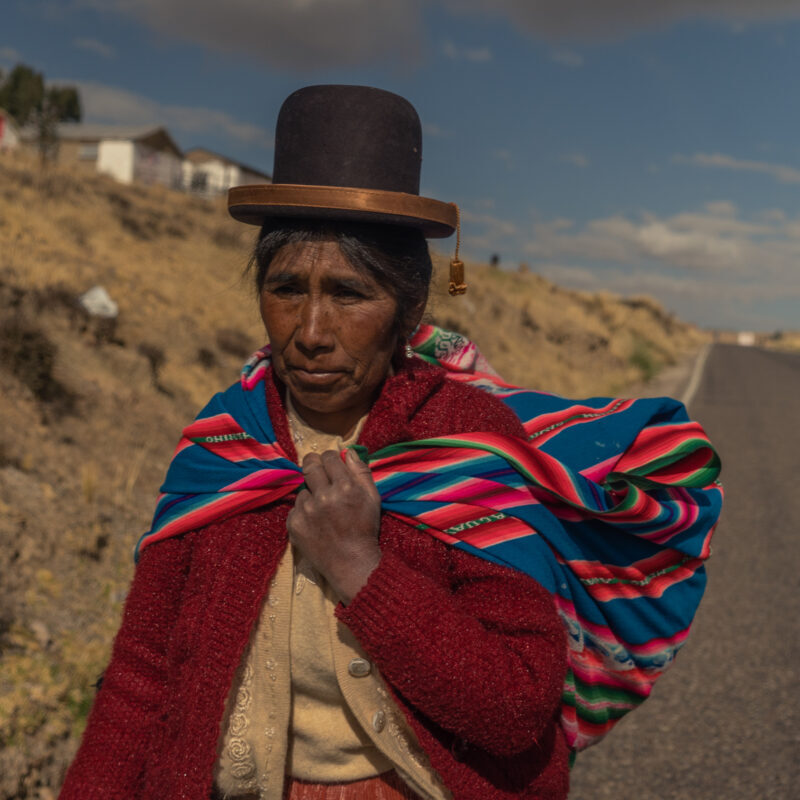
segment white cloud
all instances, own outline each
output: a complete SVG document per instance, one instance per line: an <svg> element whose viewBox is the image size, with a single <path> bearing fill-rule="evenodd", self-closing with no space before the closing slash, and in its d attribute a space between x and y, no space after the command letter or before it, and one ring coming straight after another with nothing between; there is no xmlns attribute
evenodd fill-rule
<svg viewBox="0 0 800 800"><path fill-rule="evenodd" d="M644 256L684 267L698 269L724 269L731 265L741 263L743 253L739 242L735 239L693 230L682 230L668 223L654 220L639 227L635 232L633 242Z"/></svg>
<svg viewBox="0 0 800 800"><path fill-rule="evenodd" d="M463 246L484 259L489 252L501 252L506 249L503 245L520 236L516 225L501 218L487 213L476 213L461 207L460 213L462 228L462 238Z"/></svg>
<svg viewBox="0 0 800 800"><path fill-rule="evenodd" d="M688 164L704 167L759 173L767 175L782 183L794 184L800 182L800 169L790 166L760 161L738 159L728 155L717 153L712 154L698 153L691 156L677 155L672 159L677 163Z"/></svg>
<svg viewBox="0 0 800 800"><path fill-rule="evenodd" d="M704 324L733 326L739 324L758 328L797 327L800 319L786 310L787 301L800 309L800 215L792 218L779 209L771 209L745 216L729 201L715 201L700 208L669 215L658 215L646 212L593 219L581 224L566 218L543 219L536 216L529 227L507 225L496 215L463 214L462 236L467 257L485 258L487 253L495 252L524 260L534 270L564 284L587 290L605 289L626 294L650 294L683 317Z"/></svg>
<svg viewBox="0 0 800 800"><path fill-rule="evenodd" d="M331 67L355 66L385 61L415 62L421 51L422 34L421 6L426 0L253 0L94 0L74 0L75 5L94 8L102 12L116 12L137 20L156 32L194 42L217 51L245 55L278 67L306 71Z"/></svg>
<svg viewBox="0 0 800 800"><path fill-rule="evenodd" d="M116 124L158 124L183 133L196 135L211 132L223 132L236 141L271 148L274 142L264 129L251 123L238 120L225 112L208 108L161 104L149 98L119 88L93 82L64 80L56 83L68 83L78 87L82 102L86 121Z"/></svg>
<svg viewBox="0 0 800 800"><path fill-rule="evenodd" d="M575 51L567 49L559 49L551 52L551 59L555 62L569 67L576 68L581 67L584 62L583 56L579 53Z"/></svg>
<svg viewBox="0 0 800 800"><path fill-rule="evenodd" d="M77 38L72 40L72 45L76 48L91 52L105 58L112 58L116 56L116 51L112 46L92 38Z"/></svg>
<svg viewBox="0 0 800 800"><path fill-rule="evenodd" d="M518 234L518 229L515 224L501 218L492 215L472 212L468 210L462 209L461 214L462 221L481 227L485 229L489 229L503 236L512 236Z"/></svg>
<svg viewBox="0 0 800 800"><path fill-rule="evenodd" d="M726 201L713 201L705 204L705 208L708 213L714 216L725 217L736 217L737 209L733 203Z"/></svg>
<svg viewBox="0 0 800 800"><path fill-rule="evenodd" d="M677 312L680 317L710 327L738 329L772 330L782 327L797 327L780 322L771 311L776 301L787 298L796 298L800 303L800 286L788 287L774 282L766 284L755 281L740 283L721 281L709 276L693 276L690 280L683 275L666 272L638 272L613 267L606 269L590 268L557 262L537 264L533 267L536 272L561 285L586 291L609 291L624 295L649 295L655 298L670 311Z"/></svg>
<svg viewBox="0 0 800 800"><path fill-rule="evenodd" d="M499 147L491 150L489 154L491 158L504 164L507 170L511 170L514 166L514 155L509 148Z"/></svg>
<svg viewBox="0 0 800 800"><path fill-rule="evenodd" d="M713 203L706 206L706 212L680 212L668 218L668 225L673 230L706 236L721 237L749 237L768 236L774 232L772 227L766 224L748 221L737 218L735 210L721 212L722 204ZM732 203L723 205L733 208Z"/></svg>
<svg viewBox="0 0 800 800"><path fill-rule="evenodd" d="M450 59L456 61L467 61L475 63L484 63L492 60L492 54L490 49L485 46L471 48L458 46L450 40L445 40L442 45L442 52Z"/></svg>
<svg viewBox="0 0 800 800"><path fill-rule="evenodd" d="M450 138L454 133L450 130L442 127L435 123L422 122L421 126L424 135L434 138Z"/></svg>
<svg viewBox="0 0 800 800"><path fill-rule="evenodd" d="M759 213L759 217L766 222L771 223L778 223L785 222L787 218L785 212L781 209L774 208L764 210Z"/></svg>
<svg viewBox="0 0 800 800"><path fill-rule="evenodd" d="M561 156L561 160L574 166L581 168L589 166L590 160L584 153L578 152L568 153Z"/></svg>
<svg viewBox="0 0 800 800"><path fill-rule="evenodd" d="M537 38L594 40L599 39L618 39L638 30L671 25L682 20L699 19L723 22L729 27L752 22L800 19L800 3L793 0L685 0L571 0L567 3L562 0L493 0L491 12L487 12L485 0L442 0L453 11L501 14Z"/></svg>
<svg viewBox="0 0 800 800"><path fill-rule="evenodd" d="M663 218L644 212L632 219L621 215L589 221L581 228L561 219L534 223L529 241L523 246L527 255L547 260L570 258L633 265L648 261L660 263L669 268L729 275L747 275L754 265L767 274L797 275L794 262L783 257L800 260L800 241L794 242L794 230L788 222L773 224L740 219L731 203L715 203L701 211L683 212Z"/></svg>

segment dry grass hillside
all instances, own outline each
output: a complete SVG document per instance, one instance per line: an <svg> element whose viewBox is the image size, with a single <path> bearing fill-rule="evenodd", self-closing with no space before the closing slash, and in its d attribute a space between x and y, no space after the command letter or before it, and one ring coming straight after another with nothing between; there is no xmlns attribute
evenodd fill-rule
<svg viewBox="0 0 800 800"><path fill-rule="evenodd" d="M796 353L800 352L800 331L784 331L773 334L763 345L768 348L787 352Z"/></svg>
<svg viewBox="0 0 800 800"><path fill-rule="evenodd" d="M0 798L54 798L85 721L94 693L93 685L104 666L132 570L131 547L147 525L158 486L179 431L213 392L232 382L244 357L262 341L250 289L240 280L254 231L228 219L223 207L157 188L123 187L108 179L65 167L42 172L36 162L6 154L0 157L0 597ZM476 266L467 270L472 289L464 299L447 299L440 278L430 307L433 320L474 337L502 375L516 382L572 395L618 392L683 357L703 340L703 333L674 319L649 299L626 299L563 290L533 274L513 274ZM97 283L120 305L117 325L99 324L79 310L75 298Z"/></svg>
<svg viewBox="0 0 800 800"><path fill-rule="evenodd" d="M665 367L672 365L696 349L708 338L708 334L675 318L649 297L621 297L607 293L591 293L564 289L529 271L511 272L478 265L467 268L468 293L460 299L450 298L446 291L448 257L436 257L437 273L429 307L429 317L443 327L459 331L477 343L497 371L512 383L570 396L613 395L641 388Z"/></svg>

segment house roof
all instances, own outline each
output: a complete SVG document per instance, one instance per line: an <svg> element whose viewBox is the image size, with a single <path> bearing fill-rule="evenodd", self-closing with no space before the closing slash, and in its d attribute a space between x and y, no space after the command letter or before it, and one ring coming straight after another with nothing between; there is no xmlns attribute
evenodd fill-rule
<svg viewBox="0 0 800 800"><path fill-rule="evenodd" d="M161 126L135 126L69 123L62 123L57 126L58 138L65 141L96 142L103 140L128 140L150 144L158 149L172 150L177 156L182 157L183 153L166 129ZM38 138L38 131L29 125L23 131L23 139L29 140Z"/></svg>
<svg viewBox="0 0 800 800"><path fill-rule="evenodd" d="M254 175L264 178L266 182L271 182L271 176L262 171L218 153L204 148L196 147L186 151L184 158L195 164L201 164L210 161L216 160L228 165L235 166Z"/></svg>
<svg viewBox="0 0 800 800"><path fill-rule="evenodd" d="M148 137L163 130L160 126L130 126L72 123L63 123L58 125L58 134L60 138L73 140L128 139L136 140Z"/></svg>

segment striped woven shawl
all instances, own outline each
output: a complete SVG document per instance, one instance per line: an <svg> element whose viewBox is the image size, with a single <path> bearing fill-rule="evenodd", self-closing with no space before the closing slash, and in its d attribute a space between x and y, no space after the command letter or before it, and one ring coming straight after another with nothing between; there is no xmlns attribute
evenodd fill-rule
<svg viewBox="0 0 800 800"><path fill-rule="evenodd" d="M709 540L720 511L719 460L701 427L688 419L683 405L671 399L592 399L577 401L510 386L494 374L472 344L456 334L423 325L411 342L419 356L448 370L448 378L473 384L498 397L513 409L524 425L528 441L492 433L475 433L399 443L366 456L382 499L383 510L450 545L529 574L552 593L567 633L570 660L562 700L562 721L570 746L577 751L595 743L626 713L647 698L655 679L669 666L685 639L705 586L704 560L710 555ZM271 502L296 491L303 483L302 473L277 444L267 411L263 381L269 360L269 348L257 352L245 365L240 381L214 398L184 432L164 482L151 529L139 540L138 552L151 544Z"/></svg>

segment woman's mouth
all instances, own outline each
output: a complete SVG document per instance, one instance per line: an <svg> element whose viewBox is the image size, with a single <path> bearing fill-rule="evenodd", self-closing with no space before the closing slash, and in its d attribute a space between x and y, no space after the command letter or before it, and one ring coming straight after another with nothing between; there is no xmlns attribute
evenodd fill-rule
<svg viewBox="0 0 800 800"><path fill-rule="evenodd" d="M333 384L342 376L343 372L339 370L307 369L296 367L292 367L291 372L297 381L302 385L321 388Z"/></svg>

